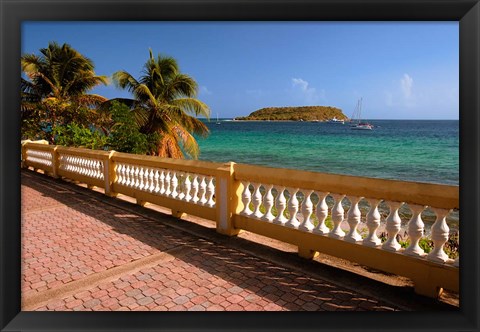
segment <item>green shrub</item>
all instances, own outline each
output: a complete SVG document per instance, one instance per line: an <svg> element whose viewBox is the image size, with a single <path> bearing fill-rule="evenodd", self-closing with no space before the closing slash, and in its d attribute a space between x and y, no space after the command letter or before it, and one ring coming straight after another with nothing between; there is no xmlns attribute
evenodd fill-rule
<svg viewBox="0 0 480 332"><path fill-rule="evenodd" d="M158 136L155 134L148 135L140 132L140 127L137 123L134 114L129 107L119 102L115 101L110 108L110 114L114 123L108 137L107 143L109 148L120 152L140 154L146 154L151 150L151 146L158 140Z"/></svg>
<svg viewBox="0 0 480 332"><path fill-rule="evenodd" d="M56 126L53 131L55 142L55 144L66 146L70 146L87 148L92 149L104 149L107 141L107 137L100 132L92 128L85 127L73 122L66 125Z"/></svg>

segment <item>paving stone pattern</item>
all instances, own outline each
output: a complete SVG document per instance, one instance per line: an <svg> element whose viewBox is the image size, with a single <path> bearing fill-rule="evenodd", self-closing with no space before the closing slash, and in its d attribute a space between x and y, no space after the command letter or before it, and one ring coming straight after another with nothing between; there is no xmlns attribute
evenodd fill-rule
<svg viewBox="0 0 480 332"><path fill-rule="evenodd" d="M299 271L275 264L234 248L197 237L163 223L105 203L73 189L71 184L64 184L22 171L22 300L68 285L81 284L82 278L102 273L120 266L127 266L140 259L164 252L171 257L151 266L128 270L119 277L100 279L96 283L79 286L78 290L45 299L33 306L32 310L45 311L129 311L133 310L174 311L281 311L397 310L399 309L382 301L336 285L331 282L305 275ZM171 250L180 247L181 251Z"/></svg>

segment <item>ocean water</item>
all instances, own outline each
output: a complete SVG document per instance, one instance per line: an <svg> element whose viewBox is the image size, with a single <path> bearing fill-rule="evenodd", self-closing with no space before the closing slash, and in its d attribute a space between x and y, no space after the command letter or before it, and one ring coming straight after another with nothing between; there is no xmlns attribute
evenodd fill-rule
<svg viewBox="0 0 480 332"><path fill-rule="evenodd" d="M351 130L348 125L309 122L235 121L222 120L219 126L213 118L207 125L210 129L210 136L205 139L198 139L201 153L199 159L220 162L233 162L329 173L411 181L459 185L459 120L368 120L376 127L371 131Z"/></svg>

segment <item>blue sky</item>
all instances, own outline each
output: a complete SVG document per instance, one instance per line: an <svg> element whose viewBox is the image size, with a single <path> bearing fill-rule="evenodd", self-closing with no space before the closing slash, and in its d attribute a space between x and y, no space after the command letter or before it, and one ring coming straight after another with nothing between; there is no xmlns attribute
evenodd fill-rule
<svg viewBox="0 0 480 332"><path fill-rule="evenodd" d="M459 22L24 22L22 26L22 53L37 53L51 41L67 43L94 61L97 74L109 76L117 70L125 70L139 78L150 48L155 52L176 57L181 71L193 77L200 86L198 97L210 106L214 118L217 113L224 118L246 115L262 107L285 106L324 105L340 107L347 116L351 116L358 98L363 97L363 117L371 119L459 119ZM112 86L99 87L92 91L108 98L129 97L128 93Z"/></svg>

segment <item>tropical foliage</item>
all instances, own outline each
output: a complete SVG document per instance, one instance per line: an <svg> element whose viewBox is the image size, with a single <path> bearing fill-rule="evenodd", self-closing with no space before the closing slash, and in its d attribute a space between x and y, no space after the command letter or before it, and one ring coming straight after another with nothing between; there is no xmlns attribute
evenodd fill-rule
<svg viewBox="0 0 480 332"><path fill-rule="evenodd" d="M143 68L143 74L138 80L126 71L118 71L113 74L113 81L119 88L127 90L133 94L134 99L118 99L130 107L134 114L141 133L148 135L156 135L157 141L148 153L164 157L181 158L187 156L191 158L198 158L199 148L195 136L204 137L209 133L207 126L194 116L202 115L208 118L210 114L208 106L196 98L198 88L197 84L193 78L180 72L178 64L174 58L160 55L155 58L150 49L150 56Z"/></svg>
<svg viewBox="0 0 480 332"><path fill-rule="evenodd" d="M99 131L91 127L87 127L74 122L64 125L56 126L53 131L56 143L60 145L67 146L80 147L94 149L104 149L107 143L108 137Z"/></svg>
<svg viewBox="0 0 480 332"><path fill-rule="evenodd" d="M60 45L52 41L47 48L40 49L40 55L32 54L26 54L21 57L21 66L23 71L28 79L21 78L21 106L22 134L30 137L34 136L48 139L51 143L55 143L55 128L73 122L85 125L94 121L96 114L93 109L107 100L103 96L88 93L91 89L100 84L107 84L107 77L95 75L93 62L67 44Z"/></svg>
<svg viewBox="0 0 480 332"><path fill-rule="evenodd" d="M208 118L210 113L208 106L196 98L198 86L193 78L180 72L178 64L174 58L160 55L155 58L152 53L143 68L143 74L138 80L126 71L119 71L113 74L113 80L117 87L127 90L132 93L133 99L117 98L109 100L99 95L89 94L90 90L101 84L109 84L106 76L95 75L93 62L67 44L60 45L52 41L47 48L40 49L40 54L24 54L21 59L21 65L24 75L21 80L21 106L22 138L37 139L46 139L55 144L102 149L113 149L117 151L141 154L149 154L175 158L198 158L199 148L195 137L206 137L209 132L207 126L195 117L200 115Z"/></svg>
<svg viewBox="0 0 480 332"><path fill-rule="evenodd" d="M158 134L145 134L140 131L140 127L135 120L134 113L130 111L130 108L125 105L117 101L113 101L109 112L114 124L110 129L107 142L108 149L112 149L116 151L140 154L145 154L155 148L155 145L158 140Z"/></svg>

